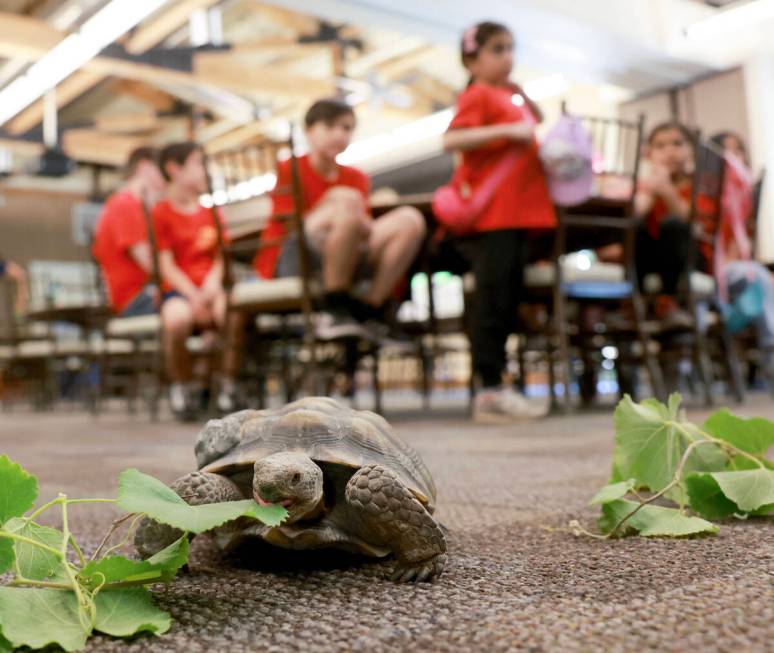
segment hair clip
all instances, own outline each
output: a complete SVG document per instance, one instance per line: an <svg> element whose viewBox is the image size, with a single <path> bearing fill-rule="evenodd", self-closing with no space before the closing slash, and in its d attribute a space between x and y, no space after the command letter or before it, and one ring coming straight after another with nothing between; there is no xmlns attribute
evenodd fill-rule
<svg viewBox="0 0 774 653"><path fill-rule="evenodd" d="M464 32L462 42L463 54L472 54L476 52L478 48L478 45L476 41L476 36L478 28L478 25L473 25Z"/></svg>

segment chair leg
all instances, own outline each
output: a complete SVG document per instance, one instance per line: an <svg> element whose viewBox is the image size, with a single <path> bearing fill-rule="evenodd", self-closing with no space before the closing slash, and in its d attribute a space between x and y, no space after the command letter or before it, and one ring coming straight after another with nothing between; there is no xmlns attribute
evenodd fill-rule
<svg viewBox="0 0 774 653"><path fill-rule="evenodd" d="M637 294L634 294L631 299L635 316L635 328L637 332L637 337L642 349L643 360L647 368L651 384L651 390L654 396L663 402L667 400L663 379L660 367L655 355L650 351L649 344L649 340L643 329L643 325L645 318L644 308L641 297Z"/></svg>
<svg viewBox="0 0 774 653"><path fill-rule="evenodd" d="M698 326L694 326L693 348L693 354L694 364L697 370L700 383L702 386L704 397L704 403L706 407L711 407L714 403L712 392L713 378L706 340L700 332Z"/></svg>
<svg viewBox="0 0 774 653"><path fill-rule="evenodd" d="M567 331L566 316L566 300L562 294L558 293L554 308L556 325L556 331L558 338L558 348L560 367L560 375L564 390L564 399L562 408L564 412L570 412L572 408L570 391L571 379L571 369L569 339Z"/></svg>
<svg viewBox="0 0 774 653"><path fill-rule="evenodd" d="M729 332L722 318L719 326L723 351L723 360L732 393L736 402L740 404L745 401L745 388L737 349Z"/></svg>
<svg viewBox="0 0 774 653"><path fill-rule="evenodd" d="M546 344L546 354L548 381L548 388L550 401L549 404L549 412L559 412L559 406L556 394L556 382L554 352L550 337L548 337Z"/></svg>

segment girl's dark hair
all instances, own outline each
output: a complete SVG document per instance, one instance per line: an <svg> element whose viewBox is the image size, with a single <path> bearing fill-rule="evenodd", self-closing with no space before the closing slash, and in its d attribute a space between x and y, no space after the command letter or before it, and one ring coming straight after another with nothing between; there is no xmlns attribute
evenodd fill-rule
<svg viewBox="0 0 774 653"><path fill-rule="evenodd" d="M463 65L467 65L470 60L475 58L482 47L493 37L502 33L506 33L513 36L509 28L503 24L490 21L485 21L476 24L468 28L464 33L461 40L461 57Z"/></svg>
<svg viewBox="0 0 774 653"><path fill-rule="evenodd" d="M168 163L174 163L183 166L192 153L196 151L201 150L201 146L196 143L189 141L173 143L163 147L159 156L159 166L164 177L167 181L171 180L167 168Z"/></svg>
<svg viewBox="0 0 774 653"><path fill-rule="evenodd" d="M682 123L678 121L666 121L655 126L649 133L647 140L648 145L652 145L654 140L657 135L663 132L672 130L679 131L688 143L692 146L695 144L695 135L692 130Z"/></svg>
<svg viewBox="0 0 774 653"><path fill-rule="evenodd" d="M330 126L339 118L343 116L349 116L356 117L352 107L344 101L336 98L326 98L315 101L307 112L304 119L306 127L310 127L318 122L323 122Z"/></svg>
<svg viewBox="0 0 774 653"><path fill-rule="evenodd" d="M724 143L726 138L731 137L736 139L739 144L743 154L743 160L746 165L750 166L749 157L749 153L745 141L738 133L731 131L723 131L712 136L709 140L722 149L725 147Z"/></svg>

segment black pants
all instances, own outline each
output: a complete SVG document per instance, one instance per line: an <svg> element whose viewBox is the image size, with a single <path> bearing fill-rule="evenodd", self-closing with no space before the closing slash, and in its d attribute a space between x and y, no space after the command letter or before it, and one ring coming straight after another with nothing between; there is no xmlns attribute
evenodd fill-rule
<svg viewBox="0 0 774 653"><path fill-rule="evenodd" d="M635 263L639 286L642 290L644 278L649 274L655 273L661 277L663 294L672 295L677 294L677 288L681 277L687 270L689 262L689 255L691 239L691 229L690 224L675 217L667 217L661 222L658 237L654 238L647 229L644 219L637 227L635 243Z"/></svg>
<svg viewBox="0 0 774 653"><path fill-rule="evenodd" d="M450 244L457 254L467 262L474 275L476 285L471 308L471 343L474 373L478 376L483 387L492 387L500 385L506 364L505 343L515 324L517 306L522 293L524 268L528 260L529 245L528 234L525 230L510 229L487 232L477 235L453 240Z"/></svg>

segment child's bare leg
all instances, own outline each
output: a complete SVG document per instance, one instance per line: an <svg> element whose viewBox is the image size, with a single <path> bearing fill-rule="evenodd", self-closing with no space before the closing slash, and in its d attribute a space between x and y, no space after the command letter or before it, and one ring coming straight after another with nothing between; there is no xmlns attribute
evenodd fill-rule
<svg viewBox="0 0 774 653"><path fill-rule="evenodd" d="M421 213L413 207L406 206L397 208L374 221L369 246L369 255L376 266L371 288L365 301L375 307L381 306L391 294L397 283L407 271L418 252L426 232L425 222Z"/></svg>
<svg viewBox="0 0 774 653"><path fill-rule="evenodd" d="M365 238L367 238L370 225L366 217L362 195L356 190L343 187L337 187L329 191L321 202L308 217L306 227L311 234L325 233L321 248L323 261L323 280L326 291L332 292L349 290L358 260L358 253Z"/></svg>
<svg viewBox="0 0 774 653"><path fill-rule="evenodd" d="M193 311L189 303L181 297L173 297L164 302L161 310L164 352L167 372L171 381L177 383L186 383L191 380L192 374L191 359L186 347L186 341L193 329L194 323Z"/></svg>

